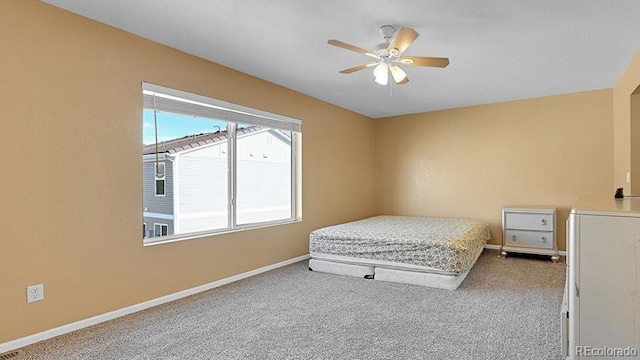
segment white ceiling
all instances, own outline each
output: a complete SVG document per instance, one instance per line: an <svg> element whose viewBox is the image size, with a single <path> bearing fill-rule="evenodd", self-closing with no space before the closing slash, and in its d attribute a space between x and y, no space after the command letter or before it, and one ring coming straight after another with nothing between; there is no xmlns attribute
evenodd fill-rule
<svg viewBox="0 0 640 360"><path fill-rule="evenodd" d="M54 5L169 46L374 118L572 92L613 87L640 45L640 0L634 0L344 0L42 0ZM373 83L372 68L348 75L338 74L340 70L367 62L369 57L328 45L327 40L334 38L369 50L382 41L377 29L384 24L410 26L420 34L405 55L448 57L452 63L446 68L403 67L410 77L410 83L393 87L393 95L389 97L389 88Z"/></svg>

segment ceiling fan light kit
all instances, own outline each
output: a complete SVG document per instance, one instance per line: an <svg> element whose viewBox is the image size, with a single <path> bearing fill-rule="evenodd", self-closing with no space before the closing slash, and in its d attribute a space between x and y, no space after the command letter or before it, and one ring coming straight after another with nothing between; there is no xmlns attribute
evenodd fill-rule
<svg viewBox="0 0 640 360"><path fill-rule="evenodd" d="M374 51L371 51L333 39L328 41L328 44L365 55L375 59L378 61L364 64L340 71L343 74L348 74L371 67L375 67L373 71L374 76L374 80L377 84L384 85L388 85L390 74L393 80L398 86L407 83L409 79L405 71L398 64L413 66L439 67L443 68L449 65L449 58L425 57L404 57L403 53L419 35L414 29L407 27L400 27L397 31L393 26L387 25L383 25L379 30L380 35L384 38L385 42L379 44L374 47Z"/></svg>
<svg viewBox="0 0 640 360"><path fill-rule="evenodd" d="M381 85L387 85L389 72L387 63L382 62L381 63L377 65L374 69L373 73L375 78L375 82Z"/></svg>

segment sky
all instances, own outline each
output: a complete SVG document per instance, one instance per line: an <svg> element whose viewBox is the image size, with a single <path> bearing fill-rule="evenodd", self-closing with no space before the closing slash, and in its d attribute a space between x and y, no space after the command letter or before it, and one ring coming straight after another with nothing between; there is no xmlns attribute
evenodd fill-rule
<svg viewBox="0 0 640 360"><path fill-rule="evenodd" d="M158 141L164 141L189 135L226 130L228 124L224 121L221 121L163 112L158 112L157 116L158 124ZM153 111L145 109L143 112L143 144L151 144L155 143L154 123L154 118ZM219 130L216 126L220 126Z"/></svg>

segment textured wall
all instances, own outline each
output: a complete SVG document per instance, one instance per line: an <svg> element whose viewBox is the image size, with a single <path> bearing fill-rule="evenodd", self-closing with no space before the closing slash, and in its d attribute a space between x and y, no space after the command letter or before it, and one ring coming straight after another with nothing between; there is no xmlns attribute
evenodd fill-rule
<svg viewBox="0 0 640 360"><path fill-rule="evenodd" d="M629 195L640 196L640 158L637 157L640 152L640 127L637 126L640 121L640 115L634 115L635 123L632 127L631 118L631 97L633 93L640 85L640 49L636 53L613 89L614 115L614 177L615 187L625 187L625 194ZM628 172L632 174L631 183L626 181L626 175ZM636 157L632 157L632 151L636 151ZM636 128L635 129L632 134L632 128ZM635 132L635 138L632 136Z"/></svg>
<svg viewBox="0 0 640 360"><path fill-rule="evenodd" d="M0 178L1 219L0 252L3 258L0 264L0 343L309 253L308 234L314 228L374 215L374 120L272 84L180 52L37 1L29 0L3 0L0 4L0 41L2 48L0 99L0 140L3 168ZM303 222L143 248L141 237L142 209L142 102L141 85L143 81L183 90L303 120ZM45 283L45 301L26 304L25 285Z"/></svg>
<svg viewBox="0 0 640 360"><path fill-rule="evenodd" d="M558 209L557 226L560 249L565 249L565 221L572 204L580 193L613 193L612 89L515 101L382 119L376 121L376 173L377 213L382 214L396 214L468 217L483 219L491 224L493 245L501 243L501 207L509 205L538 205L553 206Z"/></svg>
<svg viewBox="0 0 640 360"><path fill-rule="evenodd" d="M4 168L0 176L1 221L0 252L4 256L0 266L0 343L305 254L310 229L365 217L376 213L475 217L491 223L494 244L501 242L500 209L506 205L551 205L559 208L558 227L560 247L564 249L564 220L579 193L611 193L614 186L626 186L624 176L631 169L630 95L640 82L640 51L636 55L614 89L555 96L383 119L375 121L317 100L33 0L5 0L0 3L0 41L3 55L0 70L0 143ZM141 149L142 80L296 118L303 120L303 222L299 223L143 248L140 236L142 190ZM44 282L46 301L26 305L25 285Z"/></svg>

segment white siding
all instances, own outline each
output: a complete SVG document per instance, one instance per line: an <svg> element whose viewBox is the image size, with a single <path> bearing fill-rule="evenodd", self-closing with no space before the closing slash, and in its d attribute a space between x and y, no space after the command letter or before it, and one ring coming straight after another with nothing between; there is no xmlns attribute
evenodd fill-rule
<svg viewBox="0 0 640 360"><path fill-rule="evenodd" d="M270 130L259 133L245 135L238 138L237 145L238 152L237 157L237 223L242 224L266 221L277 219L285 219L291 217L291 139L276 130Z"/></svg>
<svg viewBox="0 0 640 360"><path fill-rule="evenodd" d="M291 214L291 139L275 129L239 135L237 142L238 223L246 223L289 218ZM167 196L166 200L177 201L174 214L179 233L185 233L226 228L228 219L228 145L227 140L210 145L206 145L193 150L177 154L175 172L176 184L176 196ZM149 185L145 183L145 193Z"/></svg>
<svg viewBox="0 0 640 360"><path fill-rule="evenodd" d="M242 224L279 219L285 219L291 217L291 166L287 163L262 162L246 160L238 160L237 175L237 209L237 223Z"/></svg>
<svg viewBox="0 0 640 360"><path fill-rule="evenodd" d="M227 160L213 157L202 157L189 154L179 158L178 201L178 219L181 233L201 231L227 227L228 192L227 181Z"/></svg>
<svg viewBox="0 0 640 360"><path fill-rule="evenodd" d="M291 150L290 146L291 140L277 130L269 130L256 133L252 133L239 136L237 142L237 160L251 160L265 162L290 163L291 155Z"/></svg>
<svg viewBox="0 0 640 360"><path fill-rule="evenodd" d="M203 157L218 158L222 158L226 159L228 150L228 143L226 140L221 142L206 146L206 145L189 152L179 155L182 157Z"/></svg>

